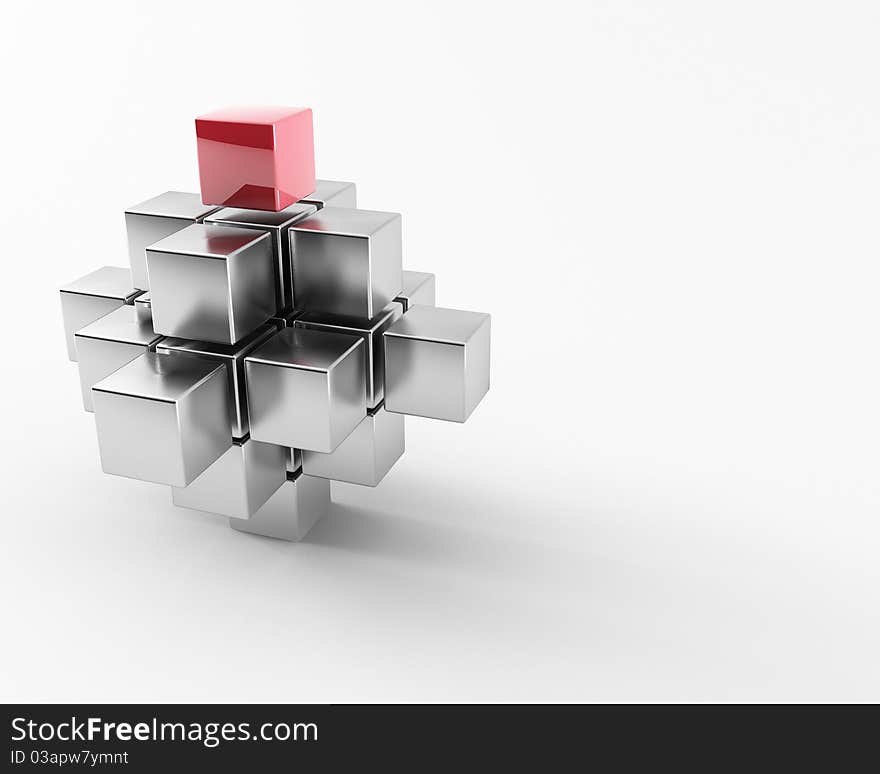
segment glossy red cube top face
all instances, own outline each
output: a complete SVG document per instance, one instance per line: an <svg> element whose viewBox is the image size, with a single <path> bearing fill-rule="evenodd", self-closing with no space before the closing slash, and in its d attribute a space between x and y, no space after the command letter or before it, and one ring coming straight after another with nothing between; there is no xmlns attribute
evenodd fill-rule
<svg viewBox="0 0 880 774"><path fill-rule="evenodd" d="M312 193L315 189L315 168L312 111L308 108L258 107L219 110L196 118L197 147L202 200L205 204L271 211L279 211Z"/></svg>

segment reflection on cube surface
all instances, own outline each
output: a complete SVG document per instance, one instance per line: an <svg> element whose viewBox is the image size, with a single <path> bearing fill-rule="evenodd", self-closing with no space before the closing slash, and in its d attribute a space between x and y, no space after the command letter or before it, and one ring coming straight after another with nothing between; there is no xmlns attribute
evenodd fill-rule
<svg viewBox="0 0 880 774"><path fill-rule="evenodd" d="M389 411L459 422L465 421L489 388L490 315L480 313L422 306L414 306L385 332L385 407Z"/></svg>
<svg viewBox="0 0 880 774"><path fill-rule="evenodd" d="M163 339L156 347L156 351L163 354L172 352L187 356L198 357L225 366L229 388L230 429L233 437L237 439L244 438L249 432L246 384L244 370L244 357L276 332L276 326L266 324L237 344L231 345L217 344L171 337Z"/></svg>
<svg viewBox="0 0 880 774"><path fill-rule="evenodd" d="M154 330L164 335L225 344L234 344L253 332L276 312L274 282L276 277L269 234L246 229L196 224L155 243L147 249L147 262L151 285L151 300Z"/></svg>
<svg viewBox="0 0 880 774"><path fill-rule="evenodd" d="M402 287L402 266L401 217L395 213L333 207L325 207L316 214L293 225L290 230L295 305L298 310L371 319L394 299Z"/></svg>
<svg viewBox="0 0 880 774"><path fill-rule="evenodd" d="M125 305L96 320L78 331L75 336L84 409L92 412L92 386L122 366L153 348L162 337L155 334L149 325L141 322L132 306Z"/></svg>
<svg viewBox="0 0 880 774"><path fill-rule="evenodd" d="M131 270L134 287L143 290L149 289L145 252L148 246L203 219L207 215L217 209L215 206L203 204L199 194L186 192L170 191L128 208L125 212L125 221Z"/></svg>
<svg viewBox="0 0 880 774"><path fill-rule="evenodd" d="M172 501L177 506L215 513L233 518L245 519L255 514L286 480L286 468L287 448L247 439L235 442L222 456L186 487L172 487Z"/></svg>
<svg viewBox="0 0 880 774"><path fill-rule="evenodd" d="M229 431L227 381L224 367L204 360L178 355L146 352L92 387L97 434L103 470L107 473L176 486L187 486L232 445L232 437Z"/></svg>
<svg viewBox="0 0 880 774"><path fill-rule="evenodd" d="M245 358L251 438L257 440L300 449L331 452L352 431L366 414L365 369L364 343L362 337L296 328L285 328Z"/></svg>
<svg viewBox="0 0 880 774"><path fill-rule="evenodd" d="M71 361L77 361L74 334L83 327L125 304L131 304L141 292L133 288L130 269L119 267L105 266L60 288L61 302L68 356Z"/></svg>
<svg viewBox="0 0 880 774"><path fill-rule="evenodd" d="M303 451L303 472L311 475L373 487L377 486L404 452L404 415L387 412L381 407L369 413L346 439L332 452L328 454L311 451Z"/></svg>

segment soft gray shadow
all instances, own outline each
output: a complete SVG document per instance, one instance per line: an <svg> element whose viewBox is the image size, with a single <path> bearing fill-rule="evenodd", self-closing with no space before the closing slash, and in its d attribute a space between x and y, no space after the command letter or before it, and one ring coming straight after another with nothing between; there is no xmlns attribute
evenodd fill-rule
<svg viewBox="0 0 880 774"><path fill-rule="evenodd" d="M402 516L349 504L333 503L331 510L311 531L303 542L317 546L387 558L482 576L520 580L556 577L574 572L582 574L583 556L558 545L549 545L496 531L475 529L459 521L448 523L437 520Z"/></svg>

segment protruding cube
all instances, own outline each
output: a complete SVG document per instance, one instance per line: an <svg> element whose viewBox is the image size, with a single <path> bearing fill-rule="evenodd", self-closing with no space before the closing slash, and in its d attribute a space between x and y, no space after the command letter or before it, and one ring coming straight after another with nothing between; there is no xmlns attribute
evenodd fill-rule
<svg viewBox="0 0 880 774"><path fill-rule="evenodd" d="M134 306L137 318L139 322L152 328L152 313L151 298L149 292L145 292L134 299Z"/></svg>
<svg viewBox="0 0 880 774"><path fill-rule="evenodd" d="M391 413L380 407L369 414L348 437L330 454L308 451L303 452L303 472L309 475L374 487L377 486L404 452L404 415Z"/></svg>
<svg viewBox="0 0 880 774"><path fill-rule="evenodd" d="M403 289L394 300L402 303L405 313L411 306L420 305L432 307L436 305L435 296L435 287L436 279L434 274L430 273L405 270L402 272L403 278Z"/></svg>
<svg viewBox="0 0 880 774"><path fill-rule="evenodd" d="M388 411L459 422L464 422L489 388L490 360L490 318L488 314L422 306L414 306L384 333L385 347L385 406Z"/></svg>
<svg viewBox="0 0 880 774"><path fill-rule="evenodd" d="M329 452L334 450L354 429L366 414L364 345L362 337L297 328L285 328L245 358L251 437L256 440L297 448Z"/></svg>
<svg viewBox="0 0 880 774"><path fill-rule="evenodd" d="M125 304L131 304L141 291L134 289L130 270L119 267L105 266L62 287L60 291L63 319L69 360L76 362L77 358L74 335L81 328Z"/></svg>
<svg viewBox="0 0 880 774"><path fill-rule="evenodd" d="M276 304L279 311L293 306L292 281L292 271L290 253L290 242L287 230L294 223L315 213L317 209L314 204L296 203L278 212L225 208L218 211L204 220L206 224L247 228L265 232L270 235L276 267Z"/></svg>
<svg viewBox="0 0 880 774"><path fill-rule="evenodd" d="M176 338L164 338L155 349L162 354L174 352L183 355L198 357L225 366L227 375L229 392L230 425L232 436L237 439L243 439L249 432L246 384L244 369L244 359L247 354L264 342L276 332L277 328L267 323L254 333L235 345L226 345Z"/></svg>
<svg viewBox="0 0 880 774"><path fill-rule="evenodd" d="M290 229L295 307L300 310L371 319L394 299L402 287L402 266L401 219L400 214L334 207L325 207L316 214L297 223Z"/></svg>
<svg viewBox="0 0 880 774"><path fill-rule="evenodd" d="M256 513L286 480L286 461L287 450L283 447L247 439L233 442L231 447L187 487L172 487L172 501L176 506L215 513L235 519L248 519Z"/></svg>
<svg viewBox="0 0 880 774"><path fill-rule="evenodd" d="M102 468L106 473L175 486L188 486L232 445L232 437L229 431L227 379L224 367L208 361L181 355L148 352L132 361L93 386L93 401Z"/></svg>
<svg viewBox="0 0 880 774"><path fill-rule="evenodd" d="M145 255L145 249L150 245L201 220L218 207L203 204L198 194L174 191L170 191L128 208L125 212L125 218L132 278L135 287L145 291L150 288Z"/></svg>
<svg viewBox="0 0 880 774"><path fill-rule="evenodd" d="M78 331L75 335L83 403L85 411L92 411L92 386L124 365L153 348L162 337L154 333L151 327L138 321L135 310L131 306L125 305L96 320Z"/></svg>
<svg viewBox="0 0 880 774"><path fill-rule="evenodd" d="M384 392L384 349L382 341L382 333L395 321L401 317L403 311L401 303L392 302L379 314L370 320L312 313L304 313L294 321L294 327L315 330L322 330L360 336L364 339L367 362L367 409L375 408L382 400Z"/></svg>
<svg viewBox="0 0 880 774"><path fill-rule="evenodd" d="M315 170L312 111L307 108L277 107L231 108L217 111L195 118L202 201L209 204L273 211L279 211L315 191Z"/></svg>
<svg viewBox="0 0 880 774"><path fill-rule="evenodd" d="M291 541L301 541L313 526L327 513L330 507L330 481L325 479L299 474L289 477L259 511L248 519L230 519L230 526L239 531L267 537Z"/></svg>
<svg viewBox="0 0 880 774"><path fill-rule="evenodd" d="M154 330L164 335L224 344L234 344L252 333L276 312L274 284L275 271L269 234L248 229L195 224L156 243L147 248L147 260L151 283L151 299Z"/></svg>
<svg viewBox="0 0 880 774"><path fill-rule="evenodd" d="M320 209L326 206L357 208L356 197L356 185L351 182L320 180L316 180L315 191L302 199L302 202L313 204Z"/></svg>

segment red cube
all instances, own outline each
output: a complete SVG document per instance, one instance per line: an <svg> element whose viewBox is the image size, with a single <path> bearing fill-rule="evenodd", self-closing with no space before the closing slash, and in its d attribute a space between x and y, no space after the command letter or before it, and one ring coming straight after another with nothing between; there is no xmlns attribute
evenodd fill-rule
<svg viewBox="0 0 880 774"><path fill-rule="evenodd" d="M279 211L312 193L315 189L315 171L312 111L308 108L262 107L258 108L233 108L216 111L196 118L197 147L202 201L206 204L272 211Z"/></svg>

